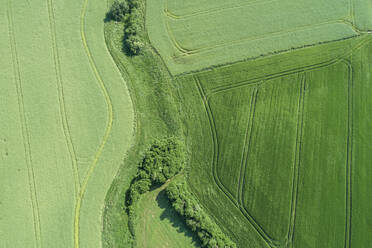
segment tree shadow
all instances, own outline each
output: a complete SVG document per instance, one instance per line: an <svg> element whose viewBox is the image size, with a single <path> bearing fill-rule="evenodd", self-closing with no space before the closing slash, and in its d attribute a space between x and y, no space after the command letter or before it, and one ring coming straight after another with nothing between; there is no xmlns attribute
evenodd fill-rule
<svg viewBox="0 0 372 248"><path fill-rule="evenodd" d="M111 21L112 21L112 19L109 14L110 13L106 13L106 14L103 20L105 22L103 23L107 23Z"/></svg>
<svg viewBox="0 0 372 248"><path fill-rule="evenodd" d="M161 190L163 191L160 191L156 198L157 203L159 207L162 211L160 218L161 220L168 219L172 225L177 231L178 233L182 233L187 237L191 238L192 239L192 243L197 247L201 247L201 244L199 239L195 233L188 227L187 226L183 217L178 214L173 208L166 195L165 189Z"/></svg>

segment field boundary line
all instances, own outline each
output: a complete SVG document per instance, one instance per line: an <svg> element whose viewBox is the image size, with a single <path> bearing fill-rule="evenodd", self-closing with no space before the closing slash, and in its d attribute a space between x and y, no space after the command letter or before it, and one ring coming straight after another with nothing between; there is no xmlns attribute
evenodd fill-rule
<svg viewBox="0 0 372 248"><path fill-rule="evenodd" d="M241 168L241 181L239 181L238 203L240 211L250 223L263 239L270 247L278 247L283 243L278 240L276 240L270 236L253 216L249 212L244 205L244 196L243 192L244 188L246 171L247 167L248 159L251 146L251 143L253 135L255 115L256 111L256 107L259 91L260 83L264 84L264 81L259 81L255 88L254 96L254 100L252 108L252 112L250 118L250 126L249 135L247 143L246 155Z"/></svg>
<svg viewBox="0 0 372 248"><path fill-rule="evenodd" d="M305 108L306 86L307 81L306 80L306 72L303 72L301 82L299 93L298 107L297 120L296 137L294 167L293 165L292 188L292 196L291 203L290 218L288 230L286 240L286 245L293 242L293 238L295 227L296 212L297 206L299 186L299 178L301 162L302 141L303 135L304 118Z"/></svg>
<svg viewBox="0 0 372 248"><path fill-rule="evenodd" d="M352 25L355 26L356 22L355 24L355 11L354 4L354 0L349 0L349 5L350 3L349 10L350 8L349 13L351 20Z"/></svg>
<svg viewBox="0 0 372 248"><path fill-rule="evenodd" d="M353 91L354 85L353 70L351 62L347 59L342 60L348 68L348 101L347 99L348 104L347 108L348 108L347 134L347 149L346 170L345 186L346 184L346 211L345 218L346 216L345 225L345 239L344 248L351 248L351 237L352 215L352 174L353 152L353 136L354 130L353 119L354 99L354 95Z"/></svg>
<svg viewBox="0 0 372 248"><path fill-rule="evenodd" d="M244 160L241 161L241 165L239 182L238 199L238 203L240 211L251 224L270 247L275 247L279 245L279 242L275 240L270 236L253 216L249 212L244 206L244 194L243 194L245 178L248 159L251 146L251 143L253 135L255 115L256 111L256 107L259 91L260 83L264 83L261 80L255 87L252 96L251 109L250 116L249 120L247 124L247 134L249 133L246 138L246 145L244 153L245 153Z"/></svg>
<svg viewBox="0 0 372 248"><path fill-rule="evenodd" d="M171 42L175 49L179 51L182 55L183 56L188 56L190 55L198 52L197 50L184 48L176 39L174 35L172 30L171 29L169 22L167 20L163 20L165 21L166 29L167 32L169 37L171 38ZM175 58L177 58L177 55L175 55Z"/></svg>
<svg viewBox="0 0 372 248"><path fill-rule="evenodd" d="M212 136L215 149L216 149L215 138L215 126L213 122L210 117L210 108L208 103L210 98L215 94L231 89L231 90L240 87L242 87L248 84L257 84L261 81L265 82L268 80L301 72L305 72L325 67L340 62L344 57L349 55L362 47L372 39L371 37L367 39L362 41L356 45L351 49L345 53L341 55L329 60L324 62L302 67L289 70L277 73L267 75L255 78L247 81L243 81L243 84L239 85L236 87L226 87L215 91L211 90L210 94L205 94L197 75L193 75L194 80L206 110L211 127L212 131ZM236 207L240 209L242 213L247 219L255 228L255 230L259 233L266 243L272 247L281 246L282 244L272 240L269 235L266 234L267 238L263 237L261 232L257 230L253 223L257 224L258 227L265 233L265 231L259 225L252 216L251 217L244 207L245 206L241 207L231 195L227 193L223 184L218 181L218 174L216 178L215 172L217 166L216 162L214 154L213 167L213 177L217 185L220 189L232 202ZM217 147L218 150L218 144Z"/></svg>
<svg viewBox="0 0 372 248"><path fill-rule="evenodd" d="M249 114L250 114L249 118L248 119L245 132L243 149L240 167L240 171L239 175L237 193L238 191L237 197L238 195L238 202L240 202L242 197L241 195L243 186L241 183L243 180L246 163L246 157L248 154L250 145L252 128L253 124L254 113L256 104L256 100L258 91L258 87L255 87L251 95L250 110Z"/></svg>
<svg viewBox="0 0 372 248"><path fill-rule="evenodd" d="M267 82L265 81L273 79L280 77L287 76L296 73L305 72L318 69L329 66L333 64L338 63L344 58L350 55L355 51L359 49L372 40L372 36L367 39L363 40L348 51L342 54L324 62L317 63L310 65L291 69L265 75L256 77L248 80L244 80L236 83L232 85L228 84L223 85L210 89L206 96L208 98L212 97L215 94L226 91L235 89L236 88L243 87L247 85L257 83L261 81Z"/></svg>
<svg viewBox="0 0 372 248"><path fill-rule="evenodd" d="M48 13L50 26L50 30L52 38L52 44L54 65L55 69L59 104L63 131L65 138L66 143L69 153L72 164L72 171L74 179L75 193L74 197L76 198L80 189L80 184L79 173L77 163L77 157L75 148L72 139L71 132L68 121L66 110L65 100L64 93L63 80L61 70L60 58L58 50L57 37L56 33L55 20L55 16L53 8L53 0L47 0L48 8Z"/></svg>
<svg viewBox="0 0 372 248"><path fill-rule="evenodd" d="M110 135L112 129L113 121L113 111L112 102L110 96L102 78L98 70L87 42L85 32L85 20L88 3L88 0L83 0L82 10L80 16L80 31L81 39L84 49L89 61L90 66L94 73L96 79L100 87L106 102L107 106L107 124L105 130L101 143L98 148L91 164L88 169L87 173L85 176L77 198L75 206L74 229L74 248L79 248L80 242L80 212L83 198L85 194L88 184L89 180L95 169L98 161L101 155Z"/></svg>
<svg viewBox="0 0 372 248"><path fill-rule="evenodd" d="M244 208L242 208L238 202L220 180L217 170L217 162L219 150L217 137L215 125L213 117L209 103L207 99L203 88L198 78L194 74L193 78L205 109L206 111L209 122L212 135L212 141L214 149L213 148L212 167L212 176L215 183L221 191L233 204L242 214L252 226L253 228L263 240L265 243L271 247L274 247L273 241L271 239L265 232L260 225L256 222L254 218L248 214L244 213Z"/></svg>
<svg viewBox="0 0 372 248"><path fill-rule="evenodd" d="M26 119L24 102L22 86L22 81L20 69L20 65L18 55L16 42L12 8L10 0L7 0L7 8L8 28L11 49L13 69L14 73L14 78L16 86L17 98L20 117L24 150L25 155L28 174L28 182L29 186L33 219L34 231L36 247L42 247L41 238L41 228L39 206L36 187L35 173L34 171L31 150L29 131L27 124L27 119Z"/></svg>
<svg viewBox="0 0 372 248"><path fill-rule="evenodd" d="M236 200L233 195L226 188L220 180L218 176L216 165L216 164L218 157L219 150L216 131L215 124L213 117L211 114L211 110L209 105L205 96L204 89L203 89L199 80L195 75L193 78L202 101L204 107L206 111L208 119L210 125L210 129L212 134L213 147L212 168L212 175L214 179L215 182L220 189L233 203L238 208L238 204Z"/></svg>
<svg viewBox="0 0 372 248"><path fill-rule="evenodd" d="M200 48L190 49L182 48L187 51L193 51L187 53L180 50L181 55L175 57L176 59L185 56L189 56L212 50L221 47L226 47L246 42L256 41L263 40L269 37L278 37L283 35L290 34L295 32L308 30L316 27L320 27L328 25L339 24L343 24L351 27L356 34L350 37L358 36L362 32L348 22L342 19L336 19L338 20L333 20L320 23L310 24L299 26L298 27L286 30L267 33L259 35L252 37L243 38L235 40L223 42L210 46L205 46ZM168 32L172 32L173 37L174 35L169 24L166 24L170 27L167 28L168 35L170 36L172 35ZM174 42L176 38L172 38L171 41ZM177 42L178 46L182 47L178 41Z"/></svg>
<svg viewBox="0 0 372 248"><path fill-rule="evenodd" d="M182 15L178 15L173 13L169 10L168 5L168 0L166 0L166 5L164 9L163 10L165 16L171 19L176 20L184 19L200 15L208 15L214 13L222 12L227 10L243 8L243 7L259 5L263 5L279 1L277 0L269 0L259 1L259 0L246 3L246 4L235 5L226 8L220 7L213 8L211 9L198 11L188 14Z"/></svg>

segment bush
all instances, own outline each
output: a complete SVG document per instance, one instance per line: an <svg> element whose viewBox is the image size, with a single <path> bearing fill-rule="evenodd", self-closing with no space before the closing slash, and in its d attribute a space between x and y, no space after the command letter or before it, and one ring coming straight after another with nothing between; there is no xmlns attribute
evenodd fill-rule
<svg viewBox="0 0 372 248"><path fill-rule="evenodd" d="M124 30L124 35L123 44L124 50L127 54L132 56L140 54L141 51L144 46L144 42L140 39L139 34L142 30L143 20L144 22L143 15L139 9L139 4L138 0L127 0L120 2L116 0L111 7L109 13L108 11L107 17L111 19L116 21L125 23Z"/></svg>
<svg viewBox="0 0 372 248"><path fill-rule="evenodd" d="M136 55L140 54L141 51L144 46L144 45L140 39L137 35L129 35L124 41L126 47L129 54L130 55Z"/></svg>
<svg viewBox="0 0 372 248"><path fill-rule="evenodd" d="M124 2L115 1L111 7L110 11L109 11L108 15L110 18L111 19L120 22L120 21L124 21L125 16L130 12L130 7L128 3L129 2L124 1Z"/></svg>
<svg viewBox="0 0 372 248"><path fill-rule="evenodd" d="M129 189L127 197L127 206L130 206L139 199L140 195L149 191L151 186L157 184L162 184L180 172L184 166L185 160L184 149L180 142L174 138L166 138L161 140L155 140L148 151L144 155L142 160L139 164L138 172Z"/></svg>
<svg viewBox="0 0 372 248"><path fill-rule="evenodd" d="M230 240L228 236L223 233L216 223L212 221L206 213L201 209L196 200L193 196L189 191L185 182L176 183L172 182L166 189L166 193L174 208L179 214L185 218L186 223L193 231L197 232L198 237L201 241L202 247L213 248L236 248L236 244Z"/></svg>

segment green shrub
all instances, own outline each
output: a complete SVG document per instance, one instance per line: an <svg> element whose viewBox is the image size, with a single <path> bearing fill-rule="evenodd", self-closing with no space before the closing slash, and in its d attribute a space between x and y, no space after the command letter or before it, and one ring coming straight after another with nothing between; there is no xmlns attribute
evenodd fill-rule
<svg viewBox="0 0 372 248"><path fill-rule="evenodd" d="M120 2L116 0L112 5L107 15L108 18L119 22L124 22L124 33L123 46L124 50L127 54L132 56L140 54L140 53L144 46L144 42L141 39L139 35L141 33L144 20L143 15L138 8L139 4L138 0L127 0Z"/></svg>
<svg viewBox="0 0 372 248"><path fill-rule="evenodd" d="M140 54L141 51L144 46L144 44L141 40L137 35L128 35L124 41L125 46L127 49L127 53L128 51L129 55L136 55Z"/></svg>
<svg viewBox="0 0 372 248"><path fill-rule="evenodd" d="M136 178L132 182L127 195L127 206L131 205L139 199L140 195L149 191L151 186L157 184L162 184L177 174L183 169L185 161L184 149L180 141L174 138L167 138L159 140L155 140L149 149L144 155L142 160L139 164L139 167Z"/></svg>
<svg viewBox="0 0 372 248"><path fill-rule="evenodd" d="M166 188L166 193L174 208L179 214L185 218L186 223L193 231L197 232L197 234L202 243L202 247L213 248L236 248L236 244L230 240L228 236L223 233L216 223L212 221L206 213L200 207L196 200L193 196L189 191L185 182L181 182L177 183L173 182Z"/></svg>
<svg viewBox="0 0 372 248"><path fill-rule="evenodd" d="M119 2L120 1L115 1L111 7L109 12L108 15L110 18L111 19L120 22L120 21L124 21L125 16L130 12L130 6L127 1Z"/></svg>

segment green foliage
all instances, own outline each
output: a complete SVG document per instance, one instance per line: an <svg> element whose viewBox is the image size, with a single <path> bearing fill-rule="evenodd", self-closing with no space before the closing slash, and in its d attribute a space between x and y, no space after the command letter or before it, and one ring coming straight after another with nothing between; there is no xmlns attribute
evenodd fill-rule
<svg viewBox="0 0 372 248"><path fill-rule="evenodd" d="M132 56L140 54L140 53L144 46L144 43L140 37L140 35L144 21L144 17L139 8L139 0L127 0L120 2L116 0L112 5L107 15L111 19L120 22L124 22L124 30L123 47L127 54Z"/></svg>
<svg viewBox="0 0 372 248"><path fill-rule="evenodd" d="M144 44L140 37L140 32L141 34L144 19L140 11L136 6L136 4L131 3L131 12L128 17L125 23L124 34L124 46L127 53L127 54L132 55L136 55L140 54L141 51L144 46Z"/></svg>
<svg viewBox="0 0 372 248"><path fill-rule="evenodd" d="M125 47L127 48L127 52L131 55L138 55L141 51L144 46L144 44L141 40L137 35L128 35L124 41Z"/></svg>
<svg viewBox="0 0 372 248"><path fill-rule="evenodd" d="M140 162L138 172L136 177L133 181L128 192L127 205L130 206L139 199L140 195L148 191L152 185L165 183L169 179L176 175L183 169L185 161L185 156L183 147L181 142L175 138L165 138L163 139L154 141L149 149L144 155L142 161Z"/></svg>
<svg viewBox="0 0 372 248"><path fill-rule="evenodd" d="M108 14L108 15L110 18L111 19L119 22L124 21L124 19L126 16L130 11L130 6L127 1L119 2L120 1L115 1L112 5Z"/></svg>
<svg viewBox="0 0 372 248"><path fill-rule="evenodd" d="M205 211L201 208L193 195L189 191L185 182L179 182L177 183L173 182L169 184L166 190L167 195L172 204L174 208L179 214L185 218L186 223L192 230L196 232L201 241L203 247L212 248L224 247L227 248L235 248L236 244L230 240L230 238L222 232L218 225L211 220Z"/></svg>

